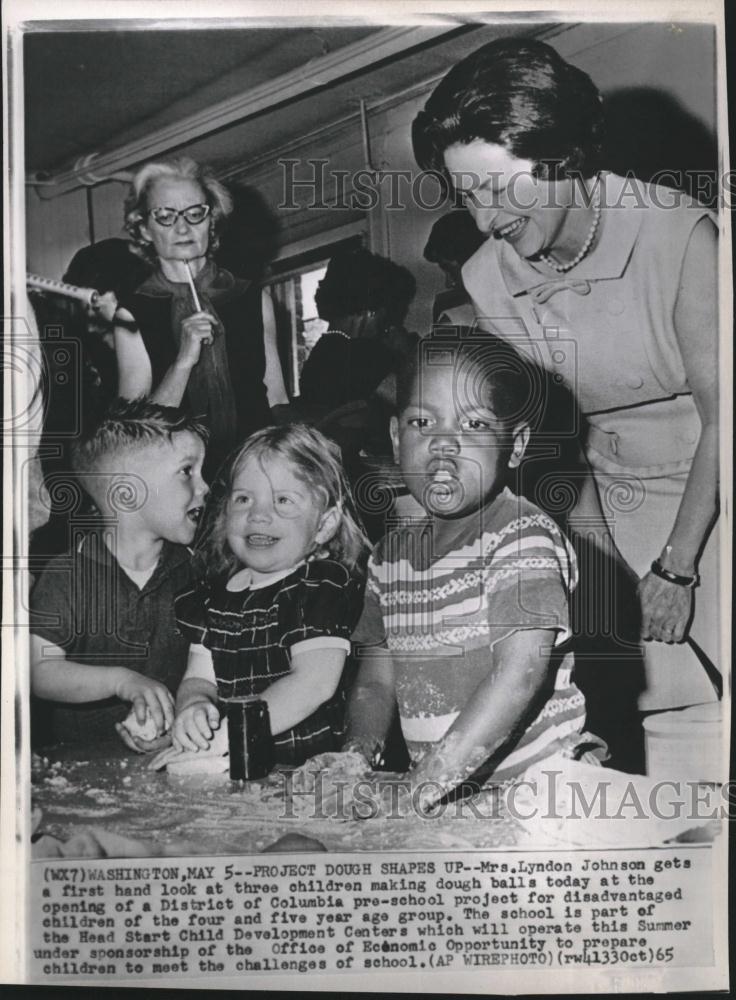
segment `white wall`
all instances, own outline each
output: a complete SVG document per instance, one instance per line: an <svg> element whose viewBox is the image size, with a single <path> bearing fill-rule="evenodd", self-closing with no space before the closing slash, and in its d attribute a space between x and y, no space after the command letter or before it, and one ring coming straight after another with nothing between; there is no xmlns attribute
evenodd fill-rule
<svg viewBox="0 0 736 1000"><path fill-rule="evenodd" d="M27 270L46 277L61 278L76 251L90 242L90 234L86 190L79 189L54 197L43 196L34 188L26 187L26 232ZM96 240L122 235L123 203L127 186L119 182L109 182L93 188L91 193L95 235Z"/></svg>

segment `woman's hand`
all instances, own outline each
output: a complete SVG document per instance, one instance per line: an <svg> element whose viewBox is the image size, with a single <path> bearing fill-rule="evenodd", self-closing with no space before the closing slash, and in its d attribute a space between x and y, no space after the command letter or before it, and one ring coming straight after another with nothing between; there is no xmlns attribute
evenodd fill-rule
<svg viewBox="0 0 736 1000"><path fill-rule="evenodd" d="M649 571L641 580L638 589L642 612L642 638L660 641L667 643L681 643L686 636L692 614L693 594L692 589L664 580Z"/></svg>
<svg viewBox="0 0 736 1000"><path fill-rule="evenodd" d="M99 295L94 306L90 306L90 314L92 318L103 321L104 323L113 324L117 321L121 321L128 327L135 326L135 321L132 315L127 309L119 308L117 299L113 291L108 291Z"/></svg>
<svg viewBox="0 0 736 1000"><path fill-rule="evenodd" d="M177 361L178 365L191 369L198 363L203 345L211 345L214 338L214 331L217 321L210 313L199 311L188 317L182 322L181 333L181 341Z"/></svg>
<svg viewBox="0 0 736 1000"><path fill-rule="evenodd" d="M172 740L174 749L188 751L205 750L209 748L214 731L220 727L220 716L216 705L208 699L202 699L189 704L178 713L174 722L172 734Z"/></svg>

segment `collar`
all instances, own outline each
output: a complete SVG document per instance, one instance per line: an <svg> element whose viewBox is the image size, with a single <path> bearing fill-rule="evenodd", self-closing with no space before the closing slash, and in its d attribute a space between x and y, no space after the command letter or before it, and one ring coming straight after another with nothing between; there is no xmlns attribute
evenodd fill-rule
<svg viewBox="0 0 736 1000"><path fill-rule="evenodd" d="M204 267L194 279L195 286L215 302L219 299L225 300L241 294L251 286L252 282L234 277L229 271L217 267L213 260L208 260ZM167 298L189 294L189 282L174 282L169 280L159 268L138 287L135 294L158 299Z"/></svg>
<svg viewBox="0 0 736 1000"><path fill-rule="evenodd" d="M598 240L586 258L564 275L553 275L534 264L518 256L503 239L499 248L495 246L495 241L487 241L478 252L495 252L504 281L510 294L516 296L538 289L569 287L572 282L620 278L626 269L639 234L643 217L642 213L649 202L644 184L605 171L601 175L602 193L602 209Z"/></svg>
<svg viewBox="0 0 736 1000"><path fill-rule="evenodd" d="M429 516L417 523L417 530L422 534L427 533L432 540L430 561L441 559L454 552L471 544L486 532L493 512L509 501L517 501L516 497L508 486L504 486L497 494L480 509L472 512L461 518L445 520ZM420 553L430 550L425 546L413 546L415 553ZM426 570L428 565L411 563L415 569Z"/></svg>
<svg viewBox="0 0 736 1000"><path fill-rule="evenodd" d="M258 590L263 589L291 575L307 563L303 560L295 566L266 575L259 578L258 582L254 583L250 569L246 567L242 570L238 571L226 584L226 590L233 593L238 593L248 590ZM235 586L230 585L235 581Z"/></svg>
<svg viewBox="0 0 736 1000"><path fill-rule="evenodd" d="M122 568L106 543L104 536L106 531L112 532L113 526L100 525L86 532L79 540L76 546L76 552L79 556L107 567L112 566L123 575L128 582L133 583ZM192 551L189 547L164 540L159 558L153 573L142 590L148 590L155 580L163 575L167 575L184 564L189 564L192 556Z"/></svg>

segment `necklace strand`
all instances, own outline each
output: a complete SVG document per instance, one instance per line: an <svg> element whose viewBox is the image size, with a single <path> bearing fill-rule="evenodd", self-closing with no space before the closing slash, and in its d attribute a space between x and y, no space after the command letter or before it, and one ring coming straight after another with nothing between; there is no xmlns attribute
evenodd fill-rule
<svg viewBox="0 0 736 1000"><path fill-rule="evenodd" d="M565 264L561 264L556 261L548 254L540 254L540 259L546 264L558 273L566 273L583 260L587 255L592 245L597 233L599 227L601 216L600 189L596 187L596 198L593 207L594 214L590 229L586 238L579 252L572 260Z"/></svg>
<svg viewBox="0 0 736 1000"><path fill-rule="evenodd" d="M330 328L322 335L324 336L332 334L340 336L346 339L351 339L348 334L343 331L338 329L334 329Z"/></svg>

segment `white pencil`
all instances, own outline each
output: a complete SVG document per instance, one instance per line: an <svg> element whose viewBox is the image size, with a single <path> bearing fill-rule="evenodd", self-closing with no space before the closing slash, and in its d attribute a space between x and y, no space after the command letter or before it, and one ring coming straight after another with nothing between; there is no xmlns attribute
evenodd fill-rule
<svg viewBox="0 0 736 1000"><path fill-rule="evenodd" d="M185 260L186 267L191 291L196 311L201 311L201 306L198 297L191 270L189 261Z"/></svg>

